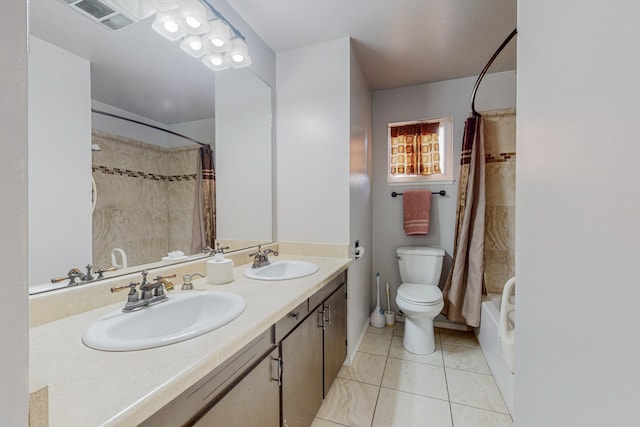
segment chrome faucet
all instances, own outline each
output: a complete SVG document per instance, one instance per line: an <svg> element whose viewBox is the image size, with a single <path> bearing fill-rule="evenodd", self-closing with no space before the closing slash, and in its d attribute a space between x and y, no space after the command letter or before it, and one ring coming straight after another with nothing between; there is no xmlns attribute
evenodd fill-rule
<svg viewBox="0 0 640 427"><path fill-rule="evenodd" d="M51 283L58 283L65 280L69 279L67 286L74 286L86 283L95 280L95 278L92 273L93 265L89 264L85 267L87 272L84 274L77 268L71 268L68 272L66 276L51 279Z"/></svg>
<svg viewBox="0 0 640 427"><path fill-rule="evenodd" d="M209 257L210 256L213 256L219 253L224 255L224 250L227 250L231 248L229 246L223 247L222 248L218 242L216 250L208 246L205 246L202 251L203 253L207 253Z"/></svg>
<svg viewBox="0 0 640 427"><path fill-rule="evenodd" d="M275 256L278 256L278 252L272 249L266 249L265 251L261 251L261 245L259 245L257 253L249 254L249 257L254 257L254 262L253 260L252 268L259 268L270 264L268 257L269 252Z"/></svg>
<svg viewBox="0 0 640 427"><path fill-rule="evenodd" d="M141 283L132 282L128 285L111 287L111 292L118 292L128 288L129 290L127 301L122 311L127 312L136 311L167 300L168 298L165 293L165 289L168 291L173 290L174 286L172 282L166 279L176 277L176 273L164 276L157 276L153 282L148 282L147 277L148 271L143 269L142 273L143 279ZM139 285L140 293L135 289Z"/></svg>

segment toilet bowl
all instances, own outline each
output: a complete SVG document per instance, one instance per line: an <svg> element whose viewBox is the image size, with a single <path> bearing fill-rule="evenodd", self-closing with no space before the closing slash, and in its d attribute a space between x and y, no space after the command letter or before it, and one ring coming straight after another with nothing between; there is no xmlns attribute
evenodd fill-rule
<svg viewBox="0 0 640 427"><path fill-rule="evenodd" d="M422 355L431 354L435 349L435 342L433 320L440 313L444 306L442 293L438 286L442 267L444 252L441 248L421 247L400 247L396 249L401 278L403 282L398 289L395 300L398 307L405 315L403 346L409 352Z"/></svg>
<svg viewBox="0 0 640 427"><path fill-rule="evenodd" d="M435 317L440 313L444 306L442 293L437 286L420 284L404 283L398 289L396 299L396 303L399 308L405 315L405 321L403 343L403 347L408 351L415 354L426 355L435 351L435 342L433 322Z"/></svg>

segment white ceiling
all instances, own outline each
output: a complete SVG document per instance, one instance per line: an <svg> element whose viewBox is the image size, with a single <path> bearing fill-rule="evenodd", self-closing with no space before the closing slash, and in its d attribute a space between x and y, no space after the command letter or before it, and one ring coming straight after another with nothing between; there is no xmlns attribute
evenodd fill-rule
<svg viewBox="0 0 640 427"><path fill-rule="evenodd" d="M371 89L385 89L469 76L478 75L493 53L516 26L516 0L268 0L227 0L234 8L275 52L279 52L346 37L352 37L355 52ZM514 70L516 66L516 43L512 41L494 63L490 71Z"/></svg>
<svg viewBox="0 0 640 427"><path fill-rule="evenodd" d="M352 37L355 52L371 89L385 89L476 75L480 72L497 47L516 26L516 0L226 0L276 53L345 37ZM202 119L214 116L214 73L180 50L178 44L168 42L152 30L150 19L116 31L107 30L71 9L58 0L30 0L30 33L91 61L92 83L92 97L99 101L166 124ZM492 72L516 69L515 42L511 42L491 68Z"/></svg>

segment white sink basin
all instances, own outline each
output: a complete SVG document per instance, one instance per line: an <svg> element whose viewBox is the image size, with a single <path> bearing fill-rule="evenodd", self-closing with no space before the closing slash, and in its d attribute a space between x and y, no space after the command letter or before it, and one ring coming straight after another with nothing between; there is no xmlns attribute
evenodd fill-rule
<svg viewBox="0 0 640 427"><path fill-rule="evenodd" d="M219 291L192 292L173 295L166 301L135 312L124 313L120 310L108 314L91 324L82 337L84 344L97 350L120 351L139 350L162 346L190 339L212 331L232 321L244 311L246 304L242 297L234 293Z"/></svg>
<svg viewBox="0 0 640 427"><path fill-rule="evenodd" d="M318 267L313 263L302 261L276 261L266 266L257 268L248 268L244 271L243 275L251 279L272 281L293 279L311 275L318 271Z"/></svg>

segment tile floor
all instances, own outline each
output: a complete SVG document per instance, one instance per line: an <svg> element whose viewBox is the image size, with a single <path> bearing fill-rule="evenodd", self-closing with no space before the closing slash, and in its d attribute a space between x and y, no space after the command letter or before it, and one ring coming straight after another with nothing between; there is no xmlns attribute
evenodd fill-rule
<svg viewBox="0 0 640 427"><path fill-rule="evenodd" d="M312 427L393 427L512 427L512 421L481 351L477 340L472 332L462 332L436 328L436 351L430 355L422 356L409 353L402 346L403 323L382 329L369 327L351 366L343 366L316 416Z"/></svg>

